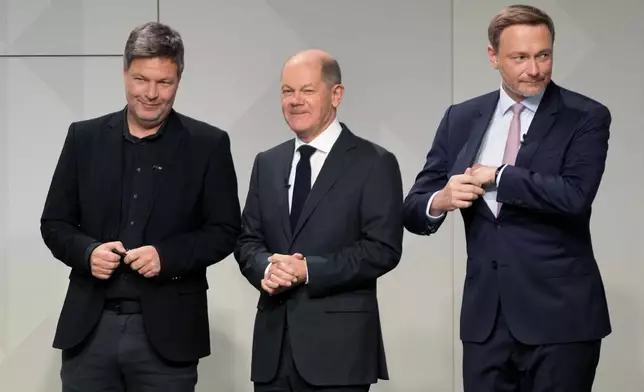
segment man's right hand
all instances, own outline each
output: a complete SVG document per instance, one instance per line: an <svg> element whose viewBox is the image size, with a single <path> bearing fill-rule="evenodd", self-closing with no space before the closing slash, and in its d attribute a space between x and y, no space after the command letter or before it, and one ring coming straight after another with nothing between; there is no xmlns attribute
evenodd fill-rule
<svg viewBox="0 0 644 392"><path fill-rule="evenodd" d="M434 216L438 216L446 212L452 211L456 209L467 208L471 206L473 202L485 193L479 180L472 175L472 169L468 168L464 174L456 175L452 176L445 187L439 191L432 201L430 208L430 215Z"/></svg>
<svg viewBox="0 0 644 392"><path fill-rule="evenodd" d="M116 241L114 242L104 243L95 248L92 252L90 258L90 267L93 276L104 281L109 278L120 263L120 256L112 252L113 249L123 253L127 252L120 241Z"/></svg>

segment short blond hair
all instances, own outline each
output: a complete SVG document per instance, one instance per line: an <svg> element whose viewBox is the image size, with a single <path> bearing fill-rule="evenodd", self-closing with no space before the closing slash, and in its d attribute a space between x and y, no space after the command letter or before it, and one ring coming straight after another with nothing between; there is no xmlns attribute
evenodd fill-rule
<svg viewBox="0 0 644 392"><path fill-rule="evenodd" d="M497 14L493 18L488 27L488 36L490 44L496 52L498 51L501 33L507 28L514 25L530 25L534 26L541 25L546 25L551 33L553 43L554 43L555 33L554 23L550 16L541 10L535 7L527 5L520 5L511 5L503 9Z"/></svg>

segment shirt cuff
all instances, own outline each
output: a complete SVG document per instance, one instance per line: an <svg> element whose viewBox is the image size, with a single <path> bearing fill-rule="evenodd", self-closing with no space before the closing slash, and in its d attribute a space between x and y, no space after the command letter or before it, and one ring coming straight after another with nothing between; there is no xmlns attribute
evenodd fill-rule
<svg viewBox="0 0 644 392"><path fill-rule="evenodd" d="M434 198L437 194L439 192L435 192L430 198L428 202L426 210L426 214L427 218L431 221L437 221L442 219L445 215L445 213L440 214L442 215L437 216L433 216L430 214L430 210L432 202Z"/></svg>
<svg viewBox="0 0 644 392"><path fill-rule="evenodd" d="M498 189L500 181L503 172L508 165L507 164L503 165L503 166L499 172L498 176L496 178L496 186Z"/></svg>

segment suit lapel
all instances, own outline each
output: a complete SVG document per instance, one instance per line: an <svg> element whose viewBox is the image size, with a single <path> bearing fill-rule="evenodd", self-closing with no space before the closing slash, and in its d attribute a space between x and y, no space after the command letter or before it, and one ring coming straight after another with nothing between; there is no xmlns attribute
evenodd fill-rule
<svg viewBox="0 0 644 392"><path fill-rule="evenodd" d="M107 241L115 241L118 234L121 211L122 194L123 135L125 116L125 110L115 114L107 120L106 124L103 128L98 147L95 151L100 151L100 157L95 157L99 163L99 168L96 181L100 181L99 192L98 198L104 200L102 204L106 210L103 214L103 238Z"/></svg>
<svg viewBox="0 0 644 392"><path fill-rule="evenodd" d="M449 177L456 174L463 174L467 168L472 165L480 148L482 141L498 102L499 95L498 90L496 93L490 94L489 98L482 105L476 117L473 121L469 137L467 141L461 150L448 176Z"/></svg>
<svg viewBox="0 0 644 392"><path fill-rule="evenodd" d="M277 205L281 223L287 242L291 243L292 234L289 216L289 179L294 152L294 138L292 141L284 145L284 151L280 155L280 159L277 163L277 178L278 176L277 193L278 201Z"/></svg>
<svg viewBox="0 0 644 392"><path fill-rule="evenodd" d="M342 125L343 129L324 162L323 166L310 192L304 205L296 227L294 231L291 240L295 239L297 235L309 217L327 193L332 187L338 179L347 169L354 154L350 151L356 147L356 138L343 123Z"/></svg>
<svg viewBox="0 0 644 392"><path fill-rule="evenodd" d="M151 202L145 205L147 208L142 211L142 221L146 223L160 193L169 178L178 178L181 174L177 160L174 159L175 154L181 145L185 135L185 131L179 117L173 110L170 114L165 125L164 133L158 141L160 146L156 167L153 174Z"/></svg>
<svg viewBox="0 0 644 392"><path fill-rule="evenodd" d="M541 142L551 129L556 117L555 115L558 111L559 107L559 88L552 81L544 93L542 100L524 138L526 144L520 148L516 161L516 166L527 168L529 167L532 159Z"/></svg>

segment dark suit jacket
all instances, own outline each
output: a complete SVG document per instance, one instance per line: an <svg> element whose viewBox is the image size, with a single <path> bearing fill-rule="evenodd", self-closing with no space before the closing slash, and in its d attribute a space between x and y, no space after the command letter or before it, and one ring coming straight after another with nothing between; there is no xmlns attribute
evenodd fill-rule
<svg viewBox="0 0 644 392"><path fill-rule="evenodd" d="M611 329L603 285L593 252L589 227L591 208L605 168L611 119L610 111L601 104L579 94L563 89L551 82L548 86L518 154L516 166L507 166L501 176L496 200L504 204L497 219L481 197L469 208L461 210L465 226L468 255L461 316L461 338L466 341L483 342L492 330L500 298L503 314L514 336L525 344L545 344L599 339L610 333ZM496 91L450 107L441 122L424 167L405 200L405 227L415 234L429 235L437 230L441 222L431 224L426 217L426 206L431 195L445 186L450 176L462 173L473 163L499 98L500 92Z"/></svg>
<svg viewBox="0 0 644 392"><path fill-rule="evenodd" d="M152 346L166 359L177 361L193 361L210 354L208 315L206 295L207 288L206 267L223 259L232 252L240 231L240 208L237 193L237 182L230 151L229 137L224 131L172 111L163 136L172 139L159 164L162 168L154 182L155 201L148 212L144 236L147 244L155 246L161 259L161 275L143 282L141 299L146 330ZM108 242L118 240L121 192L123 130L124 112L117 112L98 118L71 124L50 186L41 220L42 237L53 255L71 268L69 285L54 341L54 348L71 349L85 339L100 318L104 303L106 282L91 276L87 249L94 242Z"/></svg>
<svg viewBox="0 0 644 392"><path fill-rule="evenodd" d="M269 382L276 375L286 323L294 359L300 375L313 385L338 385L369 384L388 377L381 331L377 297L377 278L396 267L401 257L403 232L402 217L403 196L400 170L395 156L381 147L354 135L342 124L343 129L327 158L306 202L293 235L290 228L287 183L294 151L294 139L257 155L254 164L246 203L242 218L242 232L235 252L241 271L251 284L261 291L255 321L251 379L257 382ZM309 282L274 296L267 295L259 286L268 263L267 259L272 253L291 254L301 252L307 259Z"/></svg>

